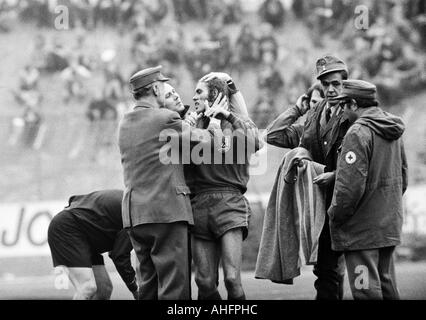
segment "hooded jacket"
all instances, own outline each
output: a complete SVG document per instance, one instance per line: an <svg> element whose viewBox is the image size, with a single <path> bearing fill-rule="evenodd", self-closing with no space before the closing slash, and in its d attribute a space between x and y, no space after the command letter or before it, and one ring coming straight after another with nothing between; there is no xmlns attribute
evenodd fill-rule
<svg viewBox="0 0 426 320"><path fill-rule="evenodd" d="M400 118L384 111L378 107L370 107L365 109L363 113L348 131L343 141L338 163L332 203L328 211L329 216L332 242L332 249L338 251L371 249L399 245L400 241L403 218L402 196L407 187L407 163L402 138L405 127Z"/></svg>

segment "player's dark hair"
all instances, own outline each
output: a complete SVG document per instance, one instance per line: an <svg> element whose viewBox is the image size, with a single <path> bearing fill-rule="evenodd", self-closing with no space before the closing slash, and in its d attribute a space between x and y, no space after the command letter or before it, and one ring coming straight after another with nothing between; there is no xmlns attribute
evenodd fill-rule
<svg viewBox="0 0 426 320"><path fill-rule="evenodd" d="M322 87L320 83L318 82L316 82L309 88L306 94L309 98L309 100L310 100L314 91L318 91L319 92L321 97L324 98L325 98L324 92Z"/></svg>
<svg viewBox="0 0 426 320"><path fill-rule="evenodd" d="M230 97L230 91L226 82L216 78L213 79L206 82L208 90L208 101L212 103L214 102L217 97L218 94L220 93L228 98L229 101Z"/></svg>

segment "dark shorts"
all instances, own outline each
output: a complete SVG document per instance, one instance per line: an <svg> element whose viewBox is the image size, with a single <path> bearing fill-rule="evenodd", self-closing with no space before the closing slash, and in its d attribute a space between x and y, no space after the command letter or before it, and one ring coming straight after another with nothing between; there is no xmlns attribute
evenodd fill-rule
<svg viewBox="0 0 426 320"><path fill-rule="evenodd" d="M206 191L196 195L191 200L194 218L194 226L190 229L193 235L198 238L206 240L215 240L223 236L229 230L237 228L241 228L243 233L243 240L248 236L249 221L251 214L251 210L248 202L242 193L234 190L225 190Z"/></svg>
<svg viewBox="0 0 426 320"><path fill-rule="evenodd" d="M85 267L90 268L94 265L104 265L103 255L92 251L86 235L82 231L77 222L70 211L64 210L57 214L52 220L48 229L48 242L51 252L54 267L58 266L75 267Z"/></svg>

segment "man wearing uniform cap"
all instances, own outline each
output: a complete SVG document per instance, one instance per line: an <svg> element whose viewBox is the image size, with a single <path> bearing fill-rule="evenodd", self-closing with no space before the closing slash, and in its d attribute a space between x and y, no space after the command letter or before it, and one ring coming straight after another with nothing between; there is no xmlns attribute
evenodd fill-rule
<svg viewBox="0 0 426 320"><path fill-rule="evenodd" d="M360 116L348 131L343 141L337 168L335 187L331 206L328 211L330 222L332 245L333 250L344 252L351 291L354 299L400 299L396 283L393 254L396 245L400 244L403 214L402 197L407 187L407 166L402 137L405 127L400 118L384 111L378 106L375 84L360 80L348 80L343 82L343 91L336 99L346 102L345 107L353 110Z"/></svg>
<svg viewBox="0 0 426 320"><path fill-rule="evenodd" d="M326 55L316 61L316 70L317 78L321 83L324 92L325 98L311 109L302 95L297 101L295 106L289 108L268 126L266 139L269 144L284 148L290 148L303 147L309 151L313 161L325 165L325 172L317 177L313 182L318 184L325 190L326 202L326 208L330 205L333 192L335 172L337 161L337 151L346 132L355 119L354 115L349 112L344 112L335 98L341 94L343 80L347 79L348 71L344 62L335 56ZM318 277L314 284L317 291L316 299L343 299L344 262L343 253L332 251L328 218L326 214L324 226L319 239L317 263L314 267L314 274ZM296 123L298 119L306 114L306 119L304 123Z"/></svg>
<svg viewBox="0 0 426 320"><path fill-rule="evenodd" d="M165 163L162 158L167 152L167 140L160 138L166 133L175 134L183 146L183 139L188 139L192 142L209 141L214 140L211 132L191 127L179 114L185 109L179 96L171 86L165 82L169 79L161 75L161 66L140 70L130 78L130 89L137 103L132 111L124 115L119 127L119 146L124 174L125 191L123 197L123 226L128 229L132 243L139 261L141 275L140 298L146 300L183 300L190 299L190 268L188 256L188 226L194 224L189 196L190 191L185 182L182 163Z"/></svg>

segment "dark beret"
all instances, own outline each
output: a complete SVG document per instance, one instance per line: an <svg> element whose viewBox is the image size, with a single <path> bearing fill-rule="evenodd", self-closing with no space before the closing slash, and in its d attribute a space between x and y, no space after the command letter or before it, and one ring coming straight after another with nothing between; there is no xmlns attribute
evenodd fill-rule
<svg viewBox="0 0 426 320"><path fill-rule="evenodd" d="M349 79L343 81L342 88L342 93L334 99L344 99L348 98L353 99L357 99L376 100L377 89L375 85L369 82L361 80Z"/></svg>

